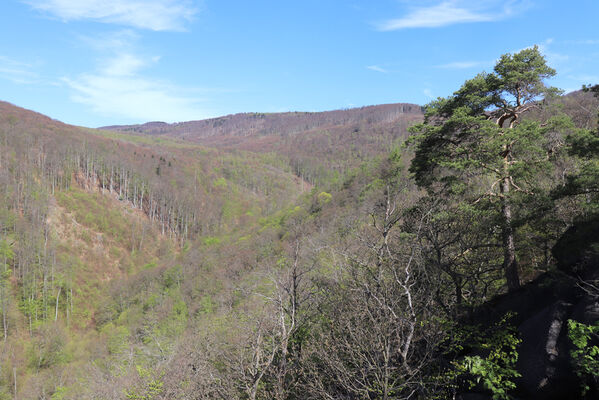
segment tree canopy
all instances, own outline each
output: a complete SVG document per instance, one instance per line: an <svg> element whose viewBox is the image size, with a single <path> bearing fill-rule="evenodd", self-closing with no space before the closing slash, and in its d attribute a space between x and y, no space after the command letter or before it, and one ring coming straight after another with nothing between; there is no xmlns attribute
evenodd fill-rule
<svg viewBox="0 0 599 400"><path fill-rule="evenodd" d="M538 176L549 172L551 163L563 141L552 133L569 128L571 124L567 118L557 115L544 123L522 118L525 113L543 106L546 97L559 91L546 85L545 80L555 75L555 71L547 65L537 46L512 54L506 54L500 57L492 73L481 73L466 82L451 96L435 100L426 107L425 121L412 129L415 155L410 168L418 185L438 194L457 196L470 203L491 205L491 211L496 213L504 251L503 267L509 290L519 287L520 282L516 257L512 205L524 197L538 195L542 190Z"/></svg>

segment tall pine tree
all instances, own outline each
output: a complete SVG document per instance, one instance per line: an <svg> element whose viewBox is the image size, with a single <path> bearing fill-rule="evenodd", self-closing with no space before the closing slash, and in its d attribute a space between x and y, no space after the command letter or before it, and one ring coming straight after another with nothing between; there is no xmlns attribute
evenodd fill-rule
<svg viewBox="0 0 599 400"><path fill-rule="evenodd" d="M550 170L552 158L561 144L551 133L569 127L571 123L567 119L557 116L544 123L522 118L524 114L536 108L542 107L546 96L558 91L543 82L554 75L555 71L547 65L537 46L516 53L503 55L496 64L493 73L482 73L464 83L462 87L451 96L434 101L427 106L425 121L413 127L415 150L415 155L410 168L419 186L427 188L432 194L449 196L476 205L495 214L503 250L503 270L509 291L520 287L514 223L514 207L539 192L539 175Z"/></svg>

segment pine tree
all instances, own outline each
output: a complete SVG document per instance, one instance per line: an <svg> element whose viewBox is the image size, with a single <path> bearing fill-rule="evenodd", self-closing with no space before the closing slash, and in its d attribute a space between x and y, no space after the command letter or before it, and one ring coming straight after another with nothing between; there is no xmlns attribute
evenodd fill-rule
<svg viewBox="0 0 599 400"><path fill-rule="evenodd" d="M538 182L539 175L550 169L552 160L561 144L551 133L569 128L571 124L566 117L556 116L544 123L523 118L524 114L536 108L543 107L546 96L556 93L557 89L545 85L544 80L555 75L555 71L547 65L537 46L516 53L503 55L496 64L493 73L482 73L464 83L460 89L448 98L441 98L428 105L424 122L413 127L415 155L410 168L418 185L438 195L442 193L481 207L495 214L503 250L503 269L509 291L520 286L514 226L514 208L517 202L524 202L527 197L535 196L539 191Z"/></svg>

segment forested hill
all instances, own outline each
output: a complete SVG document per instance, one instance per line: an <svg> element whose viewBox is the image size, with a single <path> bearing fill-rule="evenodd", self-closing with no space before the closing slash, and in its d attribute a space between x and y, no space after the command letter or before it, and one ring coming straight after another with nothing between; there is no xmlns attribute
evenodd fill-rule
<svg viewBox="0 0 599 400"><path fill-rule="evenodd" d="M266 114L256 113L229 115L220 118L171 124L153 122L142 125L105 127L104 129L141 135L151 135L159 137L176 138L214 148L231 149L261 153L272 153L283 159L293 173L302 179L312 184L327 184L332 181L337 180L349 170L372 158L389 151L403 142L408 137L408 127L423 119L422 106L399 103L317 113L297 112Z"/></svg>
<svg viewBox="0 0 599 400"><path fill-rule="evenodd" d="M161 122L151 122L140 125L119 125L102 127L101 129L157 135L167 135L195 141L200 141L217 136L223 137L236 136L246 137L250 136L273 135L288 136L315 129L325 129L337 126L345 126L349 128L370 128L374 126L405 121L409 122L420 119L422 115L422 107L418 105L405 103L398 103L322 112L249 113L236 114L210 119L169 124ZM217 139L213 143L218 144Z"/></svg>
<svg viewBox="0 0 599 400"><path fill-rule="evenodd" d="M158 125L175 131L135 128L93 129L71 126L3 102L0 108L0 399L246 400L443 399L597 399L599 391L599 147L597 88L563 97L543 82L554 74L536 47L500 57L494 73L477 75L452 95L429 104L424 115L419 106L390 105L315 114L240 115L176 125ZM196 124L211 132L194 138L175 129Z"/></svg>

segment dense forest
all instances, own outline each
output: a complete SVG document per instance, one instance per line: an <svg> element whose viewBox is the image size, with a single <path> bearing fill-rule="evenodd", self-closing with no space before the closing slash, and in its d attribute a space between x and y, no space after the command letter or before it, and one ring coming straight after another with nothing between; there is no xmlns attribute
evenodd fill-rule
<svg viewBox="0 0 599 400"><path fill-rule="evenodd" d="M171 125L160 123L92 129L70 126L6 103L0 103L0 399L279 399L527 399L598 398L599 389L599 85L565 95L546 83L555 73L536 46L499 57L492 72L483 72L468 80L451 95L422 106L398 104L322 113L243 114Z"/></svg>

